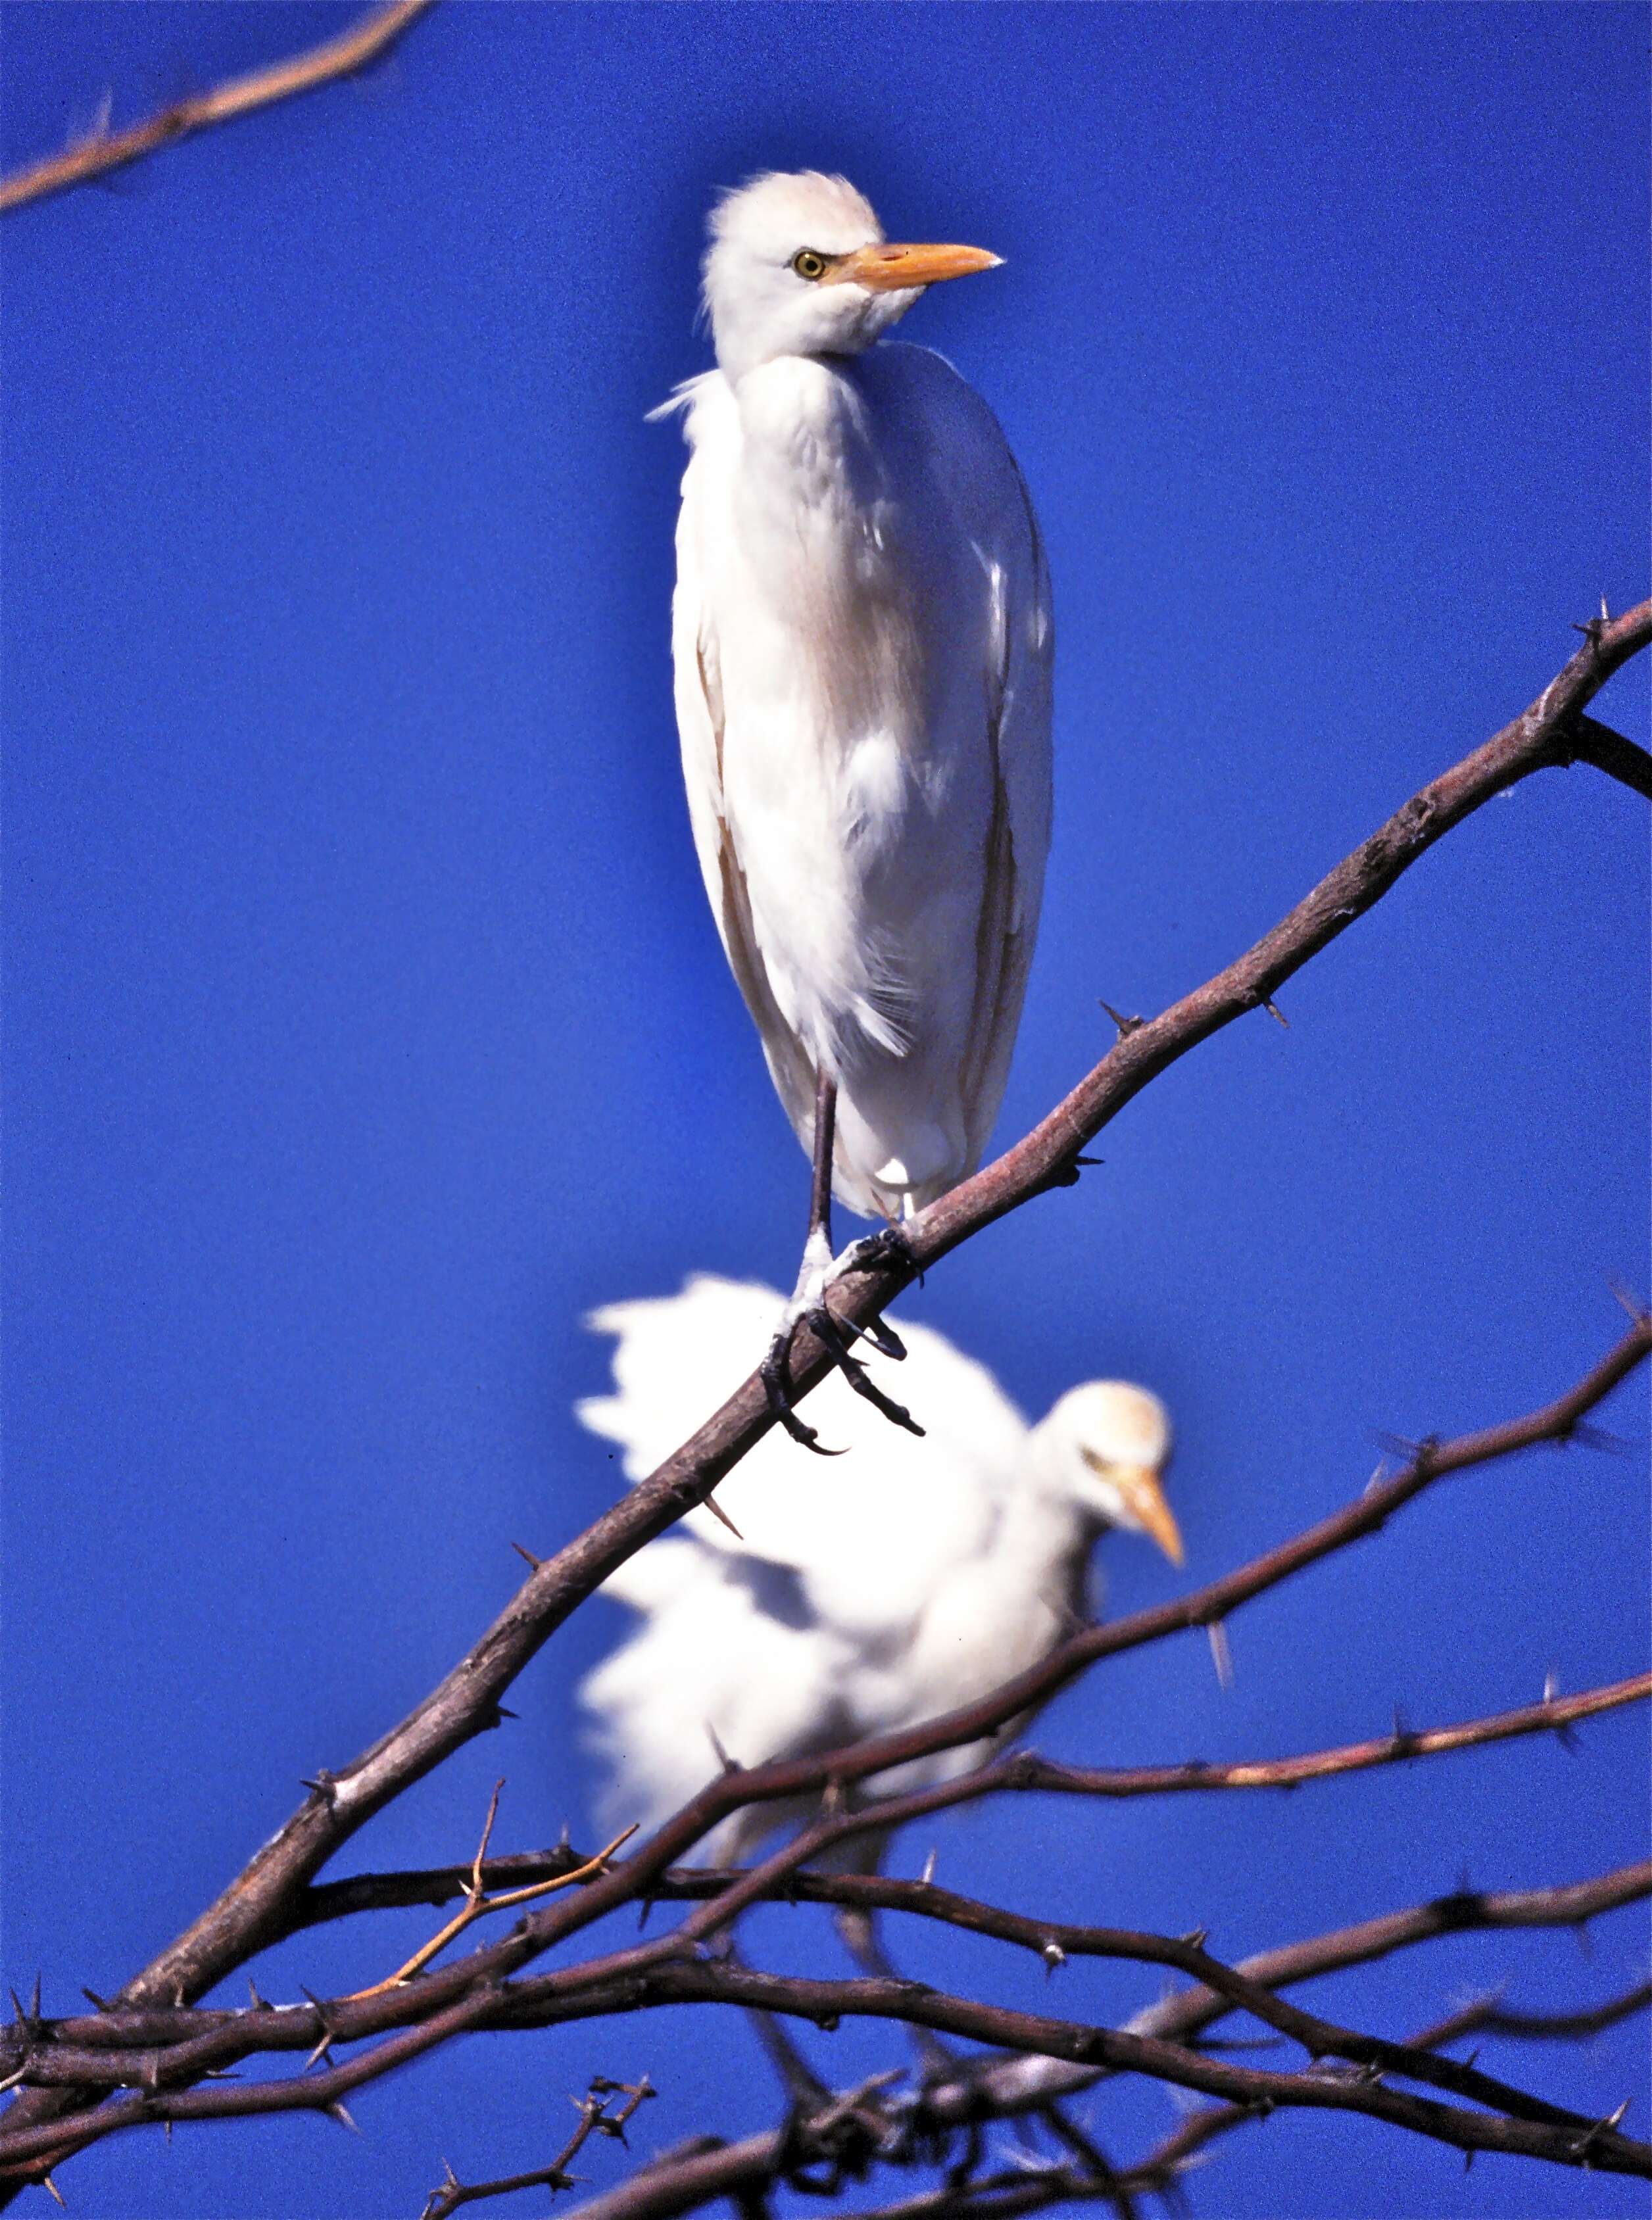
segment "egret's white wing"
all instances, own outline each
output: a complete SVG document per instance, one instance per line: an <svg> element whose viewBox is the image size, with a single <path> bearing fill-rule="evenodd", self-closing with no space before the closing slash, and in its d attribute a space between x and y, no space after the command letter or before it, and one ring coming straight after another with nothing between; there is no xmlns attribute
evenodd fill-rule
<svg viewBox="0 0 1652 2220"><path fill-rule="evenodd" d="M719 1487L717 1498L757 1556L800 1569L822 1622L863 1637L893 1634L925 1606L947 1568L984 1548L1018 1469L1026 1425L988 1372L930 1328L901 1321L908 1361L888 1372L893 1386L929 1430L921 1440L896 1431L834 1375L813 1393L807 1411L827 1444L848 1452L831 1461L806 1457L777 1431L764 1438ZM614 1335L614 1394L580 1403L577 1412L587 1427L621 1444L627 1478L639 1481L676 1449L747 1375L764 1351L782 1306L779 1294L761 1286L697 1275L674 1297L608 1305L588 1321L596 1331ZM720 1552L739 1552L743 1545L701 1510L686 1520L696 1540Z"/></svg>
<svg viewBox="0 0 1652 2220"><path fill-rule="evenodd" d="M951 503L957 531L974 550L985 622L971 632L986 647L985 726L992 772L992 806L985 846L985 877L974 950L975 994L959 1082L972 1164L983 1157L1005 1086L1037 935L1050 829L1053 614L1047 564L1030 497L1001 428L982 396L933 351L902 344L879 348L872 360L882 381L895 388L904 423L921 427L934 455L933 479Z"/></svg>
<svg viewBox="0 0 1652 2220"><path fill-rule="evenodd" d="M1025 502L1026 537L1013 539L994 560L992 583L1004 640L1001 673L990 717L995 775L995 804L988 852L987 883L977 945L977 987L975 1014L962 1083L971 1153L976 1163L984 1157L1005 1087L1037 936L1050 827L1052 793L1050 745L1053 626L1047 568L1031 503Z"/></svg>
<svg viewBox="0 0 1652 2220"><path fill-rule="evenodd" d="M662 1540L630 1562L624 1572L662 1558L671 1562L665 1577L652 1581L645 1625L589 1675L579 1691L605 1774L602 1819L614 1826L657 1824L696 1793L719 1770L718 1749L746 1766L834 1746L853 1737L852 1715L833 1693L851 1679L855 1659L842 1638L795 1609L776 1615L762 1581L737 1577L751 1560L729 1559L687 1543ZM699 1855L720 1856L739 1825L709 1842ZM640 1602L647 1575L633 1584L627 1600Z"/></svg>

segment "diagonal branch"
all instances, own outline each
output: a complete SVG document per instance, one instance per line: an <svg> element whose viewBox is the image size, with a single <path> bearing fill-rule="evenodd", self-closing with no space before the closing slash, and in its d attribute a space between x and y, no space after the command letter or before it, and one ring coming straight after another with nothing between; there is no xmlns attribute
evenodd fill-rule
<svg viewBox="0 0 1652 2220"><path fill-rule="evenodd" d="M108 174L189 136L354 74L383 56L432 0L391 0L343 34L288 61L268 65L200 94L179 100L146 120L115 133L102 128L71 148L0 180L0 214Z"/></svg>
<svg viewBox="0 0 1652 2220"><path fill-rule="evenodd" d="M1155 1019L1130 1027L1100 1063L1023 1142L913 1219L905 1230L908 1262L850 1274L833 1293L841 1316L861 1322L887 1306L920 1270L1031 1197L1072 1180L1082 1146L1154 1077L1222 1026L1264 1005L1280 984L1383 896L1416 858L1486 801L1534 771L1574 758L1578 718L1608 677L1652 639L1652 602L1591 626L1585 644L1520 718L1415 795L1244 957ZM755 1374L686 1444L575 1540L539 1566L466 1657L407 1718L339 1774L321 1773L309 1798L215 1902L118 1994L122 2005L171 2005L196 1997L279 1933L291 1898L371 1815L472 1737L499 1722L501 1697L545 1641L620 1563L701 1502L774 1422ZM1243 1574L1206 1591L1197 1610L1138 1615L1127 1641L1087 1636L1082 1656L1066 1647L1064 1669L1030 1692L1034 1701L1094 1658L1186 1624L1212 1624L1260 1587L1381 1524L1389 1511L1445 1469L1424 1456L1412 1468L1408 1489L1320 1530ZM577 1911L608 1909L636 1867L662 1871L683 1845L658 1843L582 1895ZM829 1354L806 1332L793 1344L794 1388L803 1394L828 1369ZM6 2123L16 2133L60 2111L64 2098L40 2091L17 2097ZM535 1945L558 1930L528 1921ZM1645 1327L1622 1369L1644 1355ZM973 1737L951 1730L934 1748Z"/></svg>
<svg viewBox="0 0 1652 2220"><path fill-rule="evenodd" d="M1110 1799L1200 1791L1294 1788L1302 1783L1550 1730L1562 1736L1578 1722L1652 1697L1652 1672L1599 1687L1447 1727L1418 1730L1398 1727L1387 1737L1285 1758L1215 1764L1196 1760L1166 1767L1088 1768L1056 1764L1029 1752L1016 1752L968 1777L969 1792L984 1794L998 1788L1096 1795ZM293 1903L281 1936L359 1913L446 1903L475 1887L477 1871L473 1864L362 1874L307 1887ZM512 1854L483 1862L479 1879L483 1891L511 1889L570 1877L588 1865L564 1843L547 1850ZM744 1868L670 1868L650 1885L656 1901L706 1899L744 1876ZM805 1871L775 1892L786 1900L861 1904L859 1876L812 1875ZM878 1887L906 1887L879 1879Z"/></svg>

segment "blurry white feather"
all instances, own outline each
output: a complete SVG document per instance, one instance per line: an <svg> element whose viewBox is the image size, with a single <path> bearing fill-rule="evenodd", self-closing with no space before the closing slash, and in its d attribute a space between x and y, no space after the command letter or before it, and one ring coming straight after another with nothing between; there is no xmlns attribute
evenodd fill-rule
<svg viewBox="0 0 1652 2220"><path fill-rule="evenodd" d="M826 1464L799 1461L771 1434L718 1490L743 1539L699 1512L621 1567L604 1590L642 1614L643 1624L583 1686L609 1774L608 1813L620 1822L658 1823L713 1776L718 1762L713 1740L742 1765L819 1751L930 1718L988 1692L1050 1651L1084 1605L1091 1544L1108 1525L1150 1533L1179 1562L1180 1542L1157 1484L1170 1450L1169 1423L1156 1398L1119 1382L1093 1382L1069 1393L1039 1425L1030 1429L986 1370L930 1328L907 1326L908 1369L920 1383L933 1424L923 1440L890 1431L834 1377L816 1391L850 1453ZM676 1297L611 1304L591 1316L593 1328L614 1335L614 1393L578 1405L581 1420L621 1447L627 1478L643 1479L746 1374L778 1300L770 1288L699 1275ZM882 1795L968 1770L988 1753L981 1743L919 1761L876 1781ZM729 1824L702 1855L735 1853L795 1813L766 1807ZM863 1865L878 1855L875 1840L851 1853Z"/></svg>

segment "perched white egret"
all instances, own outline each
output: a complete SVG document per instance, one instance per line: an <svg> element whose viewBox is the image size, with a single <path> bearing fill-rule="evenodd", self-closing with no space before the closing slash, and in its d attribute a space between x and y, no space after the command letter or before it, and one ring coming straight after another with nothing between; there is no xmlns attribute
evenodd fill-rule
<svg viewBox="0 0 1652 2220"><path fill-rule="evenodd" d="M887 244L869 203L841 177L767 174L725 196L713 210L703 284L719 367L677 390L691 456L683 483L673 627L676 711L694 835L707 889L732 969L759 1032L770 1076L814 1169L804 1268L764 1375L789 1431L814 1445L789 1407L783 1358L795 1319L807 1314L842 1356L845 1345L820 1306L832 1263L830 1199L893 1224L976 1169L1001 1102L1033 949L1050 832L1051 621L1047 573L1028 494L1001 428L982 399L935 352L880 340L929 284L994 266L1000 258L974 246Z"/></svg>
<svg viewBox="0 0 1652 2220"><path fill-rule="evenodd" d="M921 1441L889 1434L834 1377L819 1391L857 1452L825 1475L792 1462L772 1434L739 1464L719 1490L740 1537L698 1510L609 1576L603 1590L642 1614L642 1626L588 1677L581 1690L608 1772L605 1809L619 1824L661 1822L715 1775L718 1748L744 1765L812 1754L921 1723L983 1695L1047 1655L1100 1598L1088 1579L1093 1544L1110 1527L1148 1535L1179 1565L1181 1541L1160 1486L1172 1439L1164 1406L1143 1388L1101 1380L1072 1389L1030 1428L988 1373L932 1329L912 1327L908 1362L937 1423ZM594 1313L591 1326L614 1337L614 1394L578 1405L583 1424L620 1445L627 1477L639 1481L676 1446L717 1393L739 1383L741 1345L772 1316L772 1289L700 1275L673 1298L616 1303ZM863 1803L957 1777L988 1762L1001 1737L911 1762L851 1792ZM696 1854L709 1861L745 1857L766 1834L818 1810L819 1798L790 1807L760 1804L728 1818ZM839 1870L878 1871L888 1835L869 1831L823 1861ZM864 1963L879 1964L869 1921L844 1919L845 1939Z"/></svg>

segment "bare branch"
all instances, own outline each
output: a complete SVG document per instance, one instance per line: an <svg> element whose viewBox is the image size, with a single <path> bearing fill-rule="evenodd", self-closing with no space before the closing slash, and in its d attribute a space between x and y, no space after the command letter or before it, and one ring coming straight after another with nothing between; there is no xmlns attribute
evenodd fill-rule
<svg viewBox="0 0 1652 2220"><path fill-rule="evenodd" d="M1503 2005L1500 1990L1474 2000L1412 2040L1420 2047L1435 2048L1475 2032L1531 2041L1583 2041L1652 2006L1652 1981L1642 1981L1594 2006L1561 2011L1521 2011Z"/></svg>
<svg viewBox="0 0 1652 2220"><path fill-rule="evenodd" d="M102 128L65 152L0 180L0 214L109 173L189 136L354 74L383 56L432 0L391 0L345 33L288 61L264 66L207 91L178 101L148 119L115 133Z"/></svg>
<svg viewBox="0 0 1652 2220"><path fill-rule="evenodd" d="M1302 1783L1545 1731L1561 1732L1580 1721L1652 1697L1652 1672L1585 1692L1441 1729L1409 1730L1294 1757L1216 1764L1195 1760L1169 1767L1090 1768L1058 1765L1027 1751L1012 1754L958 1782L959 1800L1004 1790L1035 1790L1113 1798L1230 1789L1292 1789ZM476 1868L457 1866L361 1875L305 1889L291 1908L287 1934L363 1912L444 1903L474 1885ZM546 1851L521 1853L487 1861L479 1870L483 1891L514 1888L589 1874L589 1864L564 1843ZM650 1883L650 1894L657 1901L708 1899L745 1876L745 1868L672 1868ZM803 1871L776 1887L772 1893L787 1900L872 1905L858 1877L815 1875ZM880 1890L901 1890L913 1885L878 1880L871 1885ZM897 1898L879 1894L877 1905L894 1907Z"/></svg>

